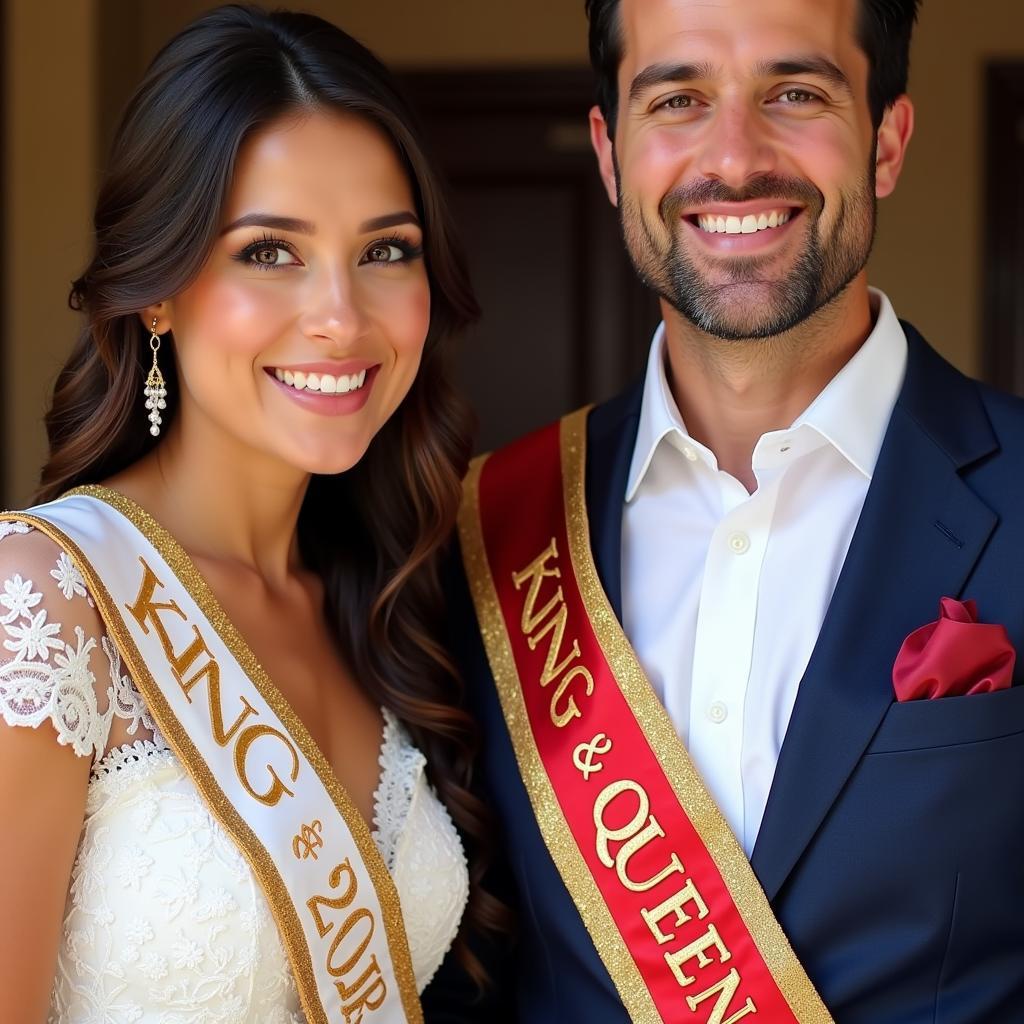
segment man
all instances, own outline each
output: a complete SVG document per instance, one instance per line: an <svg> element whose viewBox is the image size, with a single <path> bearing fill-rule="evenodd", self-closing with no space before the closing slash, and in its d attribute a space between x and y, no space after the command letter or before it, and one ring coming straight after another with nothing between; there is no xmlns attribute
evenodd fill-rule
<svg viewBox="0 0 1024 1024"><path fill-rule="evenodd" d="M1014 650L1024 644L1024 405L964 378L941 359L865 278L878 200L894 191L913 129L913 108L904 91L917 0L588 0L591 53L600 88L590 127L601 173L637 272L659 294L665 322L654 338L646 380L619 398L494 455L470 475L460 534L468 591L455 621L479 619L485 642L463 629L461 663L484 730L483 778L505 827L522 931L516 970L521 1021L837 1021L843 1024L1024 1022L1024 804L1017 793L1024 762L1024 688L1013 685Z"/></svg>

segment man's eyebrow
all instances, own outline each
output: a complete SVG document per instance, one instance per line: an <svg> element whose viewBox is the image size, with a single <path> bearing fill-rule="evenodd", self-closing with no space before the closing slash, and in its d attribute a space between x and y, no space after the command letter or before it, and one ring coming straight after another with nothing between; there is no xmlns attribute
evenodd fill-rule
<svg viewBox="0 0 1024 1024"><path fill-rule="evenodd" d="M404 224L410 224L420 227L419 218L413 213L409 211L401 211L370 219L360 226L360 232L369 232L381 230Z"/></svg>
<svg viewBox="0 0 1024 1024"><path fill-rule="evenodd" d="M713 77L715 72L714 66L699 61L698 63L662 63L650 65L638 73L631 82L629 90L629 101L633 102L644 92L652 87L669 83L679 84L688 81Z"/></svg>
<svg viewBox="0 0 1024 1024"><path fill-rule="evenodd" d="M826 80L835 86L852 95L853 89L848 77L839 66L827 58L819 56L808 56L761 62L755 70L760 77L783 77L807 74L814 75Z"/></svg>
<svg viewBox="0 0 1024 1024"><path fill-rule="evenodd" d="M310 222L305 220L262 212L254 212L242 216L224 227L221 232L222 235L243 227L255 226L309 235L315 234L315 226Z"/></svg>

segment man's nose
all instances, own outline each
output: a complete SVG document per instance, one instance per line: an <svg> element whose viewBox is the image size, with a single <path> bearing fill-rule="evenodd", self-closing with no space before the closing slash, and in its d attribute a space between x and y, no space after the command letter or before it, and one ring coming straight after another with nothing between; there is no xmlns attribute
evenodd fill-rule
<svg viewBox="0 0 1024 1024"><path fill-rule="evenodd" d="M777 153L759 111L747 101L738 99L722 101L708 124L698 163L699 169L705 177L718 180L736 190L741 190L752 180L775 171L777 167Z"/></svg>

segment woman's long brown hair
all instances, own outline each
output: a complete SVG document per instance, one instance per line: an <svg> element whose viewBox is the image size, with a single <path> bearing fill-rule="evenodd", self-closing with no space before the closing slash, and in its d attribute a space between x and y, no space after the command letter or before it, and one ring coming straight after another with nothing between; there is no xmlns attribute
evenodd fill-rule
<svg viewBox="0 0 1024 1024"><path fill-rule="evenodd" d="M478 313L438 180L417 139L412 117L386 70L371 53L344 32L316 17L230 4L203 16L177 35L157 56L125 111L96 204L94 258L72 288L70 305L86 314L87 325L58 378L46 423L51 448L36 498L45 502L80 484L100 481L136 461L157 445L141 409L149 342L138 311L180 292L196 277L211 252L240 145L254 132L296 109L335 109L366 118L388 134L411 179L424 232L426 264L431 290L431 320L420 370L404 403L376 437L360 463L343 475L314 477L301 510L298 529L303 561L325 581L327 619L353 671L371 697L400 717L427 758L431 780L469 845L472 892L464 923L487 931L505 926L505 910L479 886L489 847L486 810L470 788L476 729L462 707L461 683L439 640L443 629L438 560L453 528L470 447L466 412L447 380L447 349L452 337ZM464 928L458 946L461 959L478 982L484 980L482 969L469 951ZM164 346L161 358L164 375L174 379L173 346ZM169 425L176 414L176 388L171 386L163 422Z"/></svg>

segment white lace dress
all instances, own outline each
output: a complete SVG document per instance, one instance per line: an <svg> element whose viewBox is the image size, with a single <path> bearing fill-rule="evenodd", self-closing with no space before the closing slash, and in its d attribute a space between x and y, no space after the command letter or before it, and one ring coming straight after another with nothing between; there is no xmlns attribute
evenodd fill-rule
<svg viewBox="0 0 1024 1024"><path fill-rule="evenodd" d="M24 572L0 572L0 714L8 726L53 727L56 741L93 760L83 829L71 880L49 1018L50 1024L289 1024L305 1021L282 942L266 901L244 857L206 809L203 800L151 720L142 699L122 667L117 650L106 636L89 636L77 625L70 636L61 626L63 604L92 601L81 576L65 553L40 535ZM468 895L468 870L457 831L424 776L424 759L395 718L385 711L373 835L400 895L417 985L422 992L453 942ZM23 524L0 523L0 552L10 534L30 532ZM143 737L109 748L112 725L122 737ZM39 551L46 552L48 573L40 566Z"/></svg>

